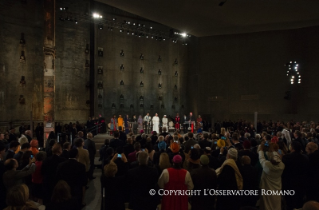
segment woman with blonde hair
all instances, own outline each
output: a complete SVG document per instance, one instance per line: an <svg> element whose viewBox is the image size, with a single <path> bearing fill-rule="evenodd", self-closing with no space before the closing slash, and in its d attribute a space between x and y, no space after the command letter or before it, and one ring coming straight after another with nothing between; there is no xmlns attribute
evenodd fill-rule
<svg viewBox="0 0 319 210"><path fill-rule="evenodd" d="M169 155L165 152L163 153L161 153L160 156L159 160L159 164L157 168L159 173L157 174L161 175L164 169L170 168L171 166L170 160L169 159Z"/></svg>
<svg viewBox="0 0 319 210"><path fill-rule="evenodd" d="M18 146L18 148L15 152L16 155L21 149L21 146L25 143L29 143L29 142L25 135L21 135L21 136L18 140L19 144L20 142L20 146Z"/></svg>
<svg viewBox="0 0 319 210"><path fill-rule="evenodd" d="M225 136L226 131L224 126L223 128L222 126L221 130L221 134L220 132L221 137L224 136Z"/></svg>
<svg viewBox="0 0 319 210"><path fill-rule="evenodd" d="M19 185L12 187L10 191L8 192L6 201L8 206L8 207L3 210L37 210L39 209L37 205L32 201L29 201L29 188L24 184L20 185Z"/></svg>

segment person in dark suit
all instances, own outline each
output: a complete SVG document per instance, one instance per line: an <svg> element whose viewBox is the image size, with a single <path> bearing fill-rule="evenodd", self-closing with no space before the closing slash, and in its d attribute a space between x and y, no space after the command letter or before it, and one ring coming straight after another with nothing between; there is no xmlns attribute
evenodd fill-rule
<svg viewBox="0 0 319 210"><path fill-rule="evenodd" d="M75 197L78 201L78 203L84 205L83 200L84 194L83 194L85 187L87 183L86 177L86 169L84 165L84 164L78 162L77 157L78 159L78 150L76 149L71 149L69 153L69 160L67 160L59 164L57 168L56 176L57 180L63 180L67 182L71 189L71 195Z"/></svg>
<svg viewBox="0 0 319 210"><path fill-rule="evenodd" d="M125 133L123 131L123 127L121 126L119 126L119 139L123 141L125 143L127 141L127 137Z"/></svg>
<svg viewBox="0 0 319 210"><path fill-rule="evenodd" d="M184 143L185 152L188 153L190 151L191 147L198 143L193 137L193 133L189 132L188 135L188 139L189 137L188 141Z"/></svg>
<svg viewBox="0 0 319 210"><path fill-rule="evenodd" d="M258 171L252 166L250 157L245 155L240 158L241 164L242 165L239 169L243 179L243 190L252 190L254 191L259 189ZM250 195L245 195L240 198L241 206L252 206L250 207L256 206L256 203L259 197L258 196Z"/></svg>
<svg viewBox="0 0 319 210"><path fill-rule="evenodd" d="M91 180L97 178L93 176L94 168L95 168L94 161L96 152L96 148L95 143L93 140L93 135L90 131L87 135L87 139L85 140L84 145L87 149L89 153L90 165L90 167L88 173L88 178L91 179Z"/></svg>
<svg viewBox="0 0 319 210"><path fill-rule="evenodd" d="M9 143L13 141L17 141L17 137L14 132L15 132L15 129L13 128L11 128L9 134L9 140L8 141Z"/></svg>
<svg viewBox="0 0 319 210"><path fill-rule="evenodd" d="M204 189L216 189L217 187L217 176L215 170L209 167L209 159L207 155L203 155L200 157L200 161L202 166L199 168L193 170L191 174L192 180L194 185L194 189L192 190L199 190L204 193ZM192 210L211 210L215 204L215 198L211 196L207 196L202 193L199 195L192 196L191 205L192 206Z"/></svg>
<svg viewBox="0 0 319 210"><path fill-rule="evenodd" d="M291 145L291 153L283 156L282 161L285 166L282 176L282 190L294 190L295 194L291 196L285 196L287 206L287 210L291 210L295 208L302 208L303 202L303 198L305 195L305 189L307 179L309 162L307 158L302 154L302 146L300 142L294 140Z"/></svg>
<svg viewBox="0 0 319 210"><path fill-rule="evenodd" d="M307 190L307 200L313 200L319 202L319 178L318 180L319 174L319 153L318 146L317 144L313 142L309 142L306 147L307 155L308 153L309 163L308 178L309 180Z"/></svg>
<svg viewBox="0 0 319 210"><path fill-rule="evenodd" d="M66 159L70 158L69 157L69 152L71 148L71 146L70 142L65 142L63 145L63 150L61 155L59 156Z"/></svg>
<svg viewBox="0 0 319 210"><path fill-rule="evenodd" d="M119 133L118 131L114 131L114 137L110 142L110 147L111 147L115 150L119 147L123 147L124 145L124 140L123 142L120 138L119 140Z"/></svg>
<svg viewBox="0 0 319 210"><path fill-rule="evenodd" d="M251 165L254 166L257 164L259 156L257 155L259 154L254 153L250 150L251 146L251 144L249 140L245 140L243 143L243 147L244 149L239 151L238 153L239 159L238 157L238 161L241 161L241 157L244 156L249 156L251 161ZM241 165L240 163L239 165Z"/></svg>
<svg viewBox="0 0 319 210"><path fill-rule="evenodd" d="M60 144L56 143L55 143L52 148L52 156L45 159L42 164L41 172L43 176L43 186L45 194L44 197L44 204L46 204L50 201L53 190L57 180L56 177L56 173L58 165L66 160L66 159L59 156L62 154L62 148Z"/></svg>
<svg viewBox="0 0 319 210"><path fill-rule="evenodd" d="M14 159L16 159L19 163L22 157L23 153L29 150L30 150L31 146L29 143L25 143L21 145L21 148L19 152L14 155Z"/></svg>
<svg viewBox="0 0 319 210"><path fill-rule="evenodd" d="M18 141L12 141L10 144L8 151L7 151L5 159L7 160L8 159L14 158L15 152L18 148L20 144Z"/></svg>
<svg viewBox="0 0 319 210"><path fill-rule="evenodd" d="M158 187L157 183L158 179L158 173L156 168L152 168L147 166L149 157L146 152L140 152L138 156L139 166L135 168L128 171L127 182L129 186L130 191L130 195L129 208L135 210L145 210L156 209L156 207L159 202L159 196L151 196L149 192L151 189L155 189L157 191Z"/></svg>
<svg viewBox="0 0 319 210"><path fill-rule="evenodd" d="M124 154L128 157L128 155L133 152L134 152L134 150L133 141L131 137L130 136L127 140L127 142L123 147Z"/></svg>

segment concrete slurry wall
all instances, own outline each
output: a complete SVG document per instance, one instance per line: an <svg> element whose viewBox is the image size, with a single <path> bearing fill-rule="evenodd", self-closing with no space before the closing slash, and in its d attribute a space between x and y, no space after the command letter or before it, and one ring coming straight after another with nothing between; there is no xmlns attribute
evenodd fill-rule
<svg viewBox="0 0 319 210"><path fill-rule="evenodd" d="M1 27L0 34L0 76L1 80L0 85L0 122L17 121L29 121L31 110L34 121L43 120L43 5L41 2L34 0L27 1L27 4L22 1L17 1L5 0L1 1L0 12L0 23ZM25 44L20 44L21 33L24 33ZM25 61L20 61L21 51L24 51ZM26 82L20 82L23 75ZM22 95L21 100L19 95Z"/></svg>

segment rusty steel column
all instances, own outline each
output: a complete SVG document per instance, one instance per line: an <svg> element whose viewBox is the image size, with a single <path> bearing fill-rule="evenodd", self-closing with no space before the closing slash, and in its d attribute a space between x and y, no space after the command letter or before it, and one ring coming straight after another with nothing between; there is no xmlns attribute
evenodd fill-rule
<svg viewBox="0 0 319 210"><path fill-rule="evenodd" d="M54 108L55 110L54 104L55 82L55 0L44 0L44 44L43 48L44 56L44 86L43 93L44 107L43 111L44 131L44 146L48 137L49 133L55 129L54 122Z"/></svg>

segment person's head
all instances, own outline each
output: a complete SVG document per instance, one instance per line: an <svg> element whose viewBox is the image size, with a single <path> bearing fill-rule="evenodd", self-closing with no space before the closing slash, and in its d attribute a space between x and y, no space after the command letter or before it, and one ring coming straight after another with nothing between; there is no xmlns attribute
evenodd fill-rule
<svg viewBox="0 0 319 210"><path fill-rule="evenodd" d="M114 131L114 138L119 138L119 136L120 136L118 131Z"/></svg>
<svg viewBox="0 0 319 210"><path fill-rule="evenodd" d="M93 139L93 135L90 131L88 134L87 132L87 138L89 139Z"/></svg>
<svg viewBox="0 0 319 210"><path fill-rule="evenodd" d="M30 208L25 208L29 199L29 190L27 186L28 185L23 184L21 185L17 185L12 187L7 194L6 202L8 206L13 207L9 209L28 209ZM28 204L31 205L33 204ZM18 208L13 208L16 207Z"/></svg>
<svg viewBox="0 0 319 210"><path fill-rule="evenodd" d="M133 140L132 137L128 137L127 140L128 145L129 144L133 144Z"/></svg>
<svg viewBox="0 0 319 210"><path fill-rule="evenodd" d="M21 144L19 145L23 145L25 143L29 143L29 142L25 135L22 135L18 140L18 142Z"/></svg>
<svg viewBox="0 0 319 210"><path fill-rule="evenodd" d="M83 138L83 132L81 131L78 132L78 137L81 138Z"/></svg>
<svg viewBox="0 0 319 210"><path fill-rule="evenodd" d="M319 210L319 203L316 201L309 201L305 203L304 202L304 206L303 204L302 210Z"/></svg>
<svg viewBox="0 0 319 210"><path fill-rule="evenodd" d="M224 136L226 131L224 127L222 127L221 130L221 135L223 135Z"/></svg>
<svg viewBox="0 0 319 210"><path fill-rule="evenodd" d="M239 141L239 134L235 132L232 134L232 141Z"/></svg>
<svg viewBox="0 0 319 210"><path fill-rule="evenodd" d="M134 150L136 151L140 151L141 147L141 144L138 142L137 141L134 145Z"/></svg>
<svg viewBox="0 0 319 210"><path fill-rule="evenodd" d="M241 161L242 165L250 165L251 164L251 160L249 156L244 155L244 156L241 157Z"/></svg>
<svg viewBox="0 0 319 210"><path fill-rule="evenodd" d="M118 169L117 165L112 161L110 161L110 163L104 166L104 173L106 177L115 177L116 173L117 173Z"/></svg>
<svg viewBox="0 0 319 210"><path fill-rule="evenodd" d="M156 136L157 134L156 130L155 132L154 130L152 133L153 136Z"/></svg>
<svg viewBox="0 0 319 210"><path fill-rule="evenodd" d="M264 140L268 141L269 143L271 140L271 135L268 134L264 136Z"/></svg>
<svg viewBox="0 0 319 210"><path fill-rule="evenodd" d="M278 138L282 138L282 132L280 131L278 131L276 135Z"/></svg>
<svg viewBox="0 0 319 210"><path fill-rule="evenodd" d="M8 170L14 170L19 166L17 160L12 158L11 159L7 159L4 163L4 165L7 171Z"/></svg>
<svg viewBox="0 0 319 210"><path fill-rule="evenodd" d="M33 139L33 141L32 139L30 143L31 147L33 147L38 148L39 144L38 146L38 140Z"/></svg>
<svg viewBox="0 0 319 210"><path fill-rule="evenodd" d="M166 127L163 127L162 130L164 132L168 131L167 130Z"/></svg>
<svg viewBox="0 0 319 210"><path fill-rule="evenodd" d="M46 153L42 151L39 151L41 152L37 153L35 157L36 161L43 161L45 159L46 155Z"/></svg>
<svg viewBox="0 0 319 210"><path fill-rule="evenodd" d="M191 159L195 161L199 159L200 157L200 151L201 150L197 149L193 148L195 149L191 149L190 158Z"/></svg>
<svg viewBox="0 0 319 210"><path fill-rule="evenodd" d="M122 126L119 126L118 129L119 131L123 131L123 130Z"/></svg>
<svg viewBox="0 0 319 210"><path fill-rule="evenodd" d="M193 115L191 111L189 114L191 117Z"/></svg>
<svg viewBox="0 0 319 210"><path fill-rule="evenodd" d="M191 139L193 138L193 133L192 132L188 132L188 136L190 140Z"/></svg>
<svg viewBox="0 0 319 210"><path fill-rule="evenodd" d="M71 191L70 187L66 181L62 180L58 181L54 188L51 199L51 201L57 203L61 203L69 200L73 197L71 195Z"/></svg>
<svg viewBox="0 0 319 210"><path fill-rule="evenodd" d="M65 142L63 145L63 150L65 150L69 151L71 149L71 145L70 142Z"/></svg>
<svg viewBox="0 0 319 210"><path fill-rule="evenodd" d="M167 145L165 141L161 140L163 141L159 141L158 146L158 147L160 151L162 150L166 150Z"/></svg>
<svg viewBox="0 0 319 210"><path fill-rule="evenodd" d="M26 130L25 133L25 135L31 136L31 130Z"/></svg>
<svg viewBox="0 0 319 210"><path fill-rule="evenodd" d="M10 144L10 150L14 151L15 152L18 148L20 144L18 141L12 141Z"/></svg>
<svg viewBox="0 0 319 210"><path fill-rule="evenodd" d="M21 150L20 151L24 152L28 150L30 150L31 146L29 143L25 143L21 145Z"/></svg>
<svg viewBox="0 0 319 210"><path fill-rule="evenodd" d="M172 160L174 168L181 168L182 162L182 157L179 155L175 155Z"/></svg>
<svg viewBox="0 0 319 210"><path fill-rule="evenodd" d="M147 153L143 151L144 152L141 152L139 153L137 158L139 163L139 165L147 165L148 163L148 161L149 157Z"/></svg>
<svg viewBox="0 0 319 210"><path fill-rule="evenodd" d="M56 143L55 143L52 148L52 154L57 155L61 155L62 153L62 148L60 144Z"/></svg>
<svg viewBox="0 0 319 210"><path fill-rule="evenodd" d="M268 157L270 161L273 165L278 165L281 161L281 159L277 152L269 152L268 155Z"/></svg>
<svg viewBox="0 0 319 210"><path fill-rule="evenodd" d="M226 159L232 159L236 161L237 160L238 152L235 148L230 148L227 153Z"/></svg>
<svg viewBox="0 0 319 210"><path fill-rule="evenodd" d="M70 150L69 153L69 158L72 158L77 159L78 157L78 150L74 148Z"/></svg>
<svg viewBox="0 0 319 210"><path fill-rule="evenodd" d="M21 157L20 163L29 163L30 159L31 159L31 155L34 155L31 153L33 152L28 150L24 152Z"/></svg>
<svg viewBox="0 0 319 210"><path fill-rule="evenodd" d="M84 143L83 139L81 138L77 138L79 139L76 139L75 143L74 143L76 147L81 148L79 147L83 147Z"/></svg>
<svg viewBox="0 0 319 210"><path fill-rule="evenodd" d="M300 142L296 141L292 141L291 146L291 152L301 153L302 149L302 144L301 146Z"/></svg>
<svg viewBox="0 0 319 210"><path fill-rule="evenodd" d="M313 142L309 142L306 146L306 151L308 155L311 154L317 150L318 150L318 145L317 144Z"/></svg>
<svg viewBox="0 0 319 210"><path fill-rule="evenodd" d="M255 139L259 139L258 140L261 138L260 134L256 134L255 137Z"/></svg>
<svg viewBox="0 0 319 210"><path fill-rule="evenodd" d="M250 139L251 135L250 133L246 132L244 135L244 136L246 139Z"/></svg>
<svg viewBox="0 0 319 210"><path fill-rule="evenodd" d="M171 167L170 160L169 161L169 156L166 152L162 152L164 153L161 153L159 160L159 166L161 169L162 170L166 169L167 168Z"/></svg>
<svg viewBox="0 0 319 210"><path fill-rule="evenodd" d="M170 145L171 152L172 151L174 153L178 153L180 149L180 147L178 143L174 142Z"/></svg>
<svg viewBox="0 0 319 210"><path fill-rule="evenodd" d="M200 157L200 161L201 165L203 165L204 166L209 164L209 159L207 155L201 155Z"/></svg>
<svg viewBox="0 0 319 210"><path fill-rule="evenodd" d="M294 133L294 137L297 138L301 138L302 134L299 130L296 130Z"/></svg>

